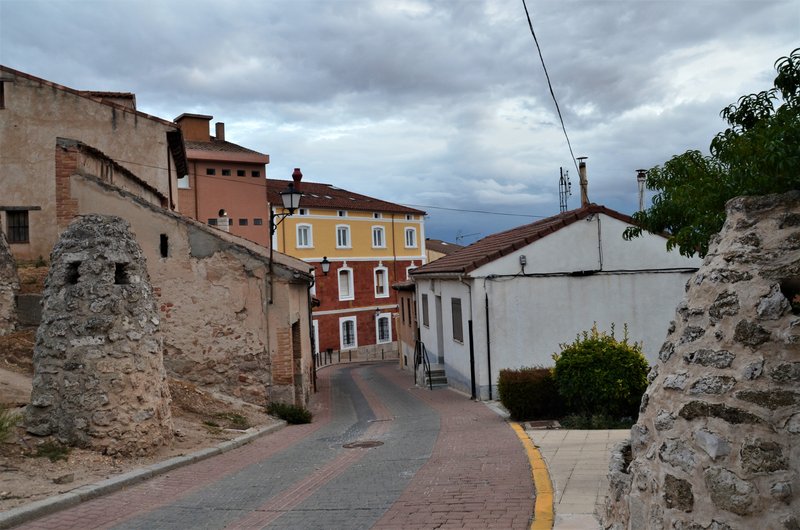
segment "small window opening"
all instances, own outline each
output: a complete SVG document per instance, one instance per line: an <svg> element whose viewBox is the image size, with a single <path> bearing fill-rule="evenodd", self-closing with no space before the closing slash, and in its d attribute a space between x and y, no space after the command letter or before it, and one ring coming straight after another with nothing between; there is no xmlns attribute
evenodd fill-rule
<svg viewBox="0 0 800 530"><path fill-rule="evenodd" d="M66 276L66 283L73 285L77 284L80 276L79 270L80 262L72 262L68 264Z"/></svg>
<svg viewBox="0 0 800 530"><path fill-rule="evenodd" d="M160 234L160 251L161 257L165 258L168 257L168 248L169 250L168 241L168 236L165 234Z"/></svg>
<svg viewBox="0 0 800 530"><path fill-rule="evenodd" d="M128 275L127 264L123 263L115 263L115 273L114 284L130 284Z"/></svg>
<svg viewBox="0 0 800 530"><path fill-rule="evenodd" d="M800 277L786 279L781 282L780 287L782 294L786 297L790 304L792 313L796 315L800 315Z"/></svg>

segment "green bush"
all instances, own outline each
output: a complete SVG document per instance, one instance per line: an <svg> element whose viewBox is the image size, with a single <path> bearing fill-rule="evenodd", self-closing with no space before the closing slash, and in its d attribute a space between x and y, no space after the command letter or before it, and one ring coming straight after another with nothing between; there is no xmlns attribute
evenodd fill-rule
<svg viewBox="0 0 800 530"><path fill-rule="evenodd" d="M268 414L284 420L290 424L300 424L311 423L313 415L309 410L304 407L295 405L278 402L270 402L267 406L267 412Z"/></svg>
<svg viewBox="0 0 800 530"><path fill-rule="evenodd" d="M0 404L0 443L4 443L12 433L21 419L19 414L7 410L4 405Z"/></svg>
<svg viewBox="0 0 800 530"><path fill-rule="evenodd" d="M554 376L558 391L564 400L569 412L584 416L605 415L617 418L628 417L636 419L641 398L647 386L648 363L642 353L640 344L628 343L627 325L623 340L619 341L615 338L613 324L610 333L598 332L595 324L590 331L581 333L572 344L561 344L561 353L552 355L555 362Z"/></svg>
<svg viewBox="0 0 800 530"><path fill-rule="evenodd" d="M552 369L539 367L527 367L516 370L504 369L500 371L498 382L498 392L501 403L510 413L513 420L540 419L551 419L559 417L563 408L552 373Z"/></svg>

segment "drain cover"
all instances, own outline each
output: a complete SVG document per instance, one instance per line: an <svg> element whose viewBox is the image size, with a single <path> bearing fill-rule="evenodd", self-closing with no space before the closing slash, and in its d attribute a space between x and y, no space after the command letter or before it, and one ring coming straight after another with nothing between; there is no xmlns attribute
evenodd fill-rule
<svg viewBox="0 0 800 530"><path fill-rule="evenodd" d="M384 444L383 442L379 441L370 440L361 441L351 442L343 445L344 448L371 448L380 446Z"/></svg>

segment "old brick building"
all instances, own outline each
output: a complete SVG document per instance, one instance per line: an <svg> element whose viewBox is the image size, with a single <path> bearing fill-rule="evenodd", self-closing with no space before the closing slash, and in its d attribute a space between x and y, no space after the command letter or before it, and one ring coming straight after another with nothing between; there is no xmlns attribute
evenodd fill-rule
<svg viewBox="0 0 800 530"><path fill-rule="evenodd" d="M314 294L321 304L313 312L313 332L317 351L333 350L353 359L378 359L397 355L397 327L394 321L398 316L397 293L390 287L393 283L407 279L409 271L425 263L424 212L419 210L356 193L328 184L302 181L299 187L303 194L299 210L279 224L272 242L276 250L301 259L314 266L315 282ZM289 181L268 179L270 206L282 212L279 193L288 186ZM323 274L321 264L324 258L331 264L327 275Z"/></svg>
<svg viewBox="0 0 800 530"><path fill-rule="evenodd" d="M164 365L171 376L194 382L201 387L261 404L268 399L306 404L309 394L312 368L309 313L310 267L301 261L279 253L271 256L265 247L177 213L179 200L177 180L188 172L181 129L173 123L133 110L133 97L78 91L1 66L5 101L0 116L0 212L5 212L0 226L13 231L10 246L16 260L47 258L58 236L77 216L96 213L117 216L128 221L144 255L157 303L164 340ZM24 212L29 224L8 226L5 221L19 217L15 212Z"/></svg>
<svg viewBox="0 0 800 530"><path fill-rule="evenodd" d="M266 247L269 241L268 221L269 217L266 196L266 166L269 162L269 156L241 146L226 140L224 123L215 123L215 137L208 133L212 116L193 114L183 114L174 120L184 134L188 163L188 173L178 180L180 210L183 214L260 244ZM226 215L220 215L220 211L224 211Z"/></svg>

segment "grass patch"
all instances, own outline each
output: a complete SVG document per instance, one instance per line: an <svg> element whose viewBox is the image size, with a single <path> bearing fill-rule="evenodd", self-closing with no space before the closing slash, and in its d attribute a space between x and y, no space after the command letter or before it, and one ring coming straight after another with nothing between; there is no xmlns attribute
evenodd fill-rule
<svg viewBox="0 0 800 530"><path fill-rule="evenodd" d="M218 423L211 421L207 420L202 422L205 429L210 433L216 435L221 433L222 429Z"/></svg>
<svg viewBox="0 0 800 530"><path fill-rule="evenodd" d="M214 413L214 418L224 420L227 424L229 428L240 430L245 430L251 427L249 420L241 414L229 412Z"/></svg>
<svg viewBox="0 0 800 530"><path fill-rule="evenodd" d="M630 429L636 421L629 417L621 418L617 418L604 414L580 415L582 414L569 414L558 421L564 429L594 430L617 429Z"/></svg>
<svg viewBox="0 0 800 530"><path fill-rule="evenodd" d="M4 405L0 404L0 443L5 442L14 431L17 425L21 419L21 415L15 412L12 412L6 409Z"/></svg>
<svg viewBox="0 0 800 530"><path fill-rule="evenodd" d="M67 461L71 448L54 441L46 441L36 447L36 452L30 456L38 458L41 457L47 457L51 462L55 462L61 460Z"/></svg>
<svg viewBox="0 0 800 530"><path fill-rule="evenodd" d="M312 422L313 415L309 410L304 407L291 404L276 402L270 402L267 406L267 412L269 415L277 417L285 421L290 424L304 424Z"/></svg>

